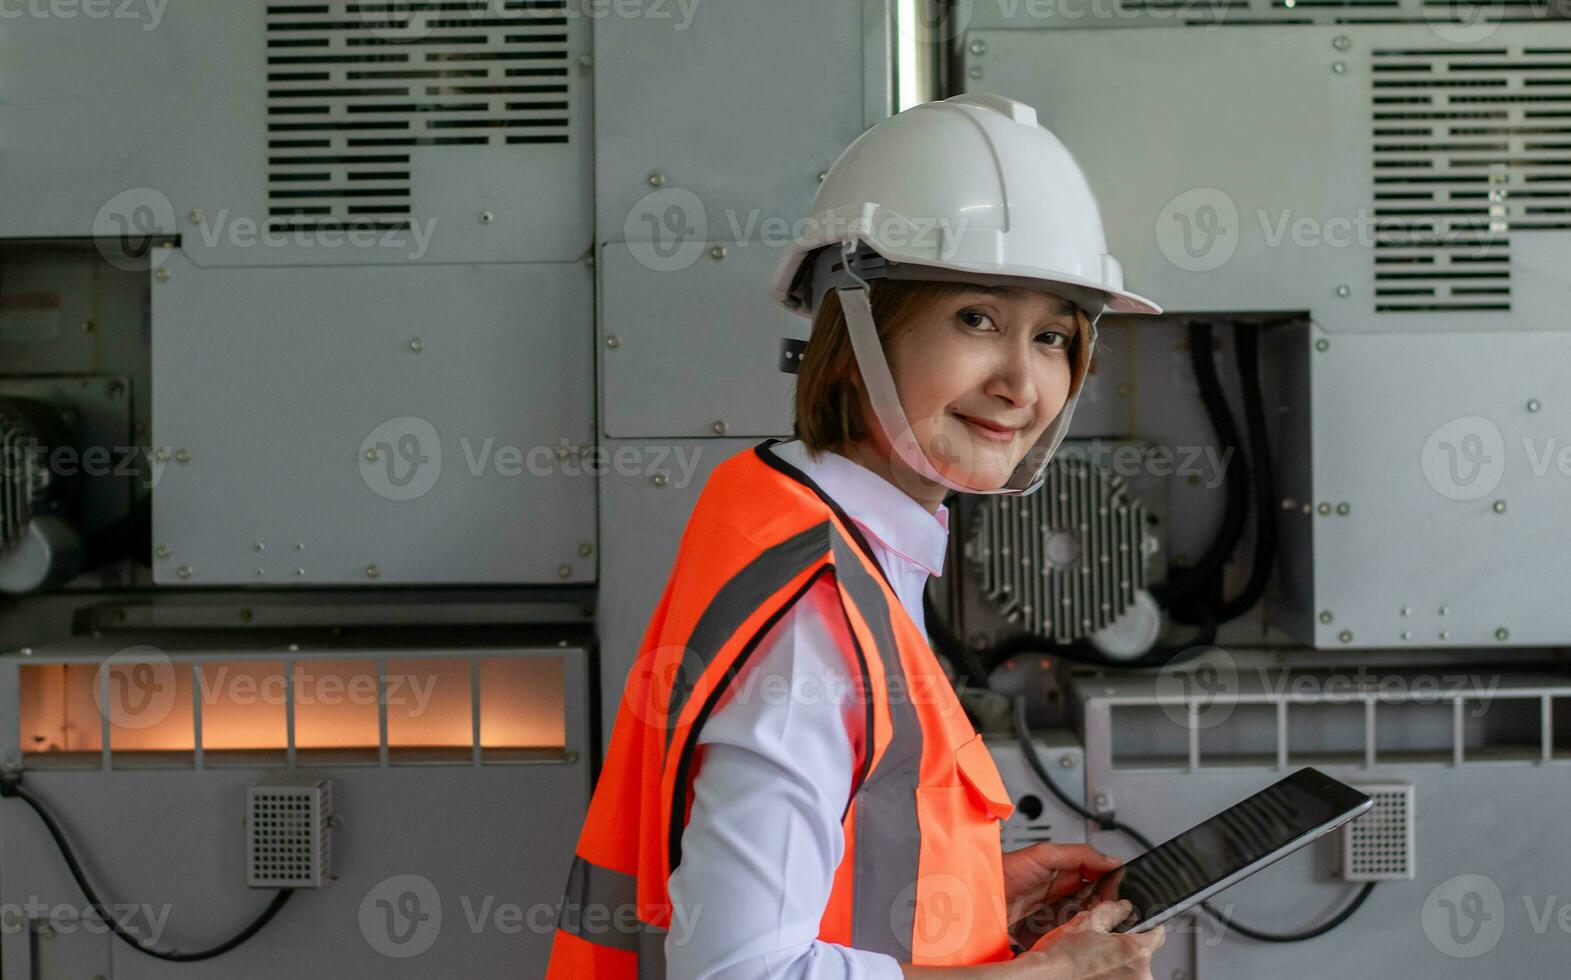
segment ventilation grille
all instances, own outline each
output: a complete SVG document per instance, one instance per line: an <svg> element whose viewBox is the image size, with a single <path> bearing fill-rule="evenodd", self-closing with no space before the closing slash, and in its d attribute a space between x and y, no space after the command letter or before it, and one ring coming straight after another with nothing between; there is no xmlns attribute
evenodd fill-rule
<svg viewBox="0 0 1571 980"><path fill-rule="evenodd" d="M270 227L284 231L332 228L409 228L411 213L411 147L568 143L569 134L567 0L506 0L360 3L334 0L327 3L271 3L266 16L267 71L268 203Z"/></svg>
<svg viewBox="0 0 1571 980"><path fill-rule="evenodd" d="M247 884L251 887L320 887L328 868L330 839L328 832L331 813L330 781L324 780L290 781L288 777L280 776L248 787Z"/></svg>
<svg viewBox="0 0 1571 980"><path fill-rule="evenodd" d="M1511 307L1509 232L1571 229L1571 47L1448 47L1374 50L1372 65L1376 312L1508 312Z"/></svg>
<svg viewBox="0 0 1571 980"><path fill-rule="evenodd" d="M1540 0L1421 0L1416 4L1410 0L1211 0L1202 4L1189 0L1119 0L1119 9L1128 13L1149 15L1154 25L1205 26L1384 24L1409 23L1472 25L1480 22L1499 23L1539 22L1554 18L1545 12L1554 8Z"/></svg>
<svg viewBox="0 0 1571 980"><path fill-rule="evenodd" d="M1374 800L1371 810L1349 823L1344 830L1341 867L1343 880L1352 881L1375 881L1414 878L1413 787L1409 785L1357 786Z"/></svg>
<svg viewBox="0 0 1571 980"><path fill-rule="evenodd" d="M1049 464L1042 489L1026 496L989 495L979 506L965 553L978 572L980 596L1011 622L1063 644L1108 627L1126 611L1146 584L1144 503L1129 493L1124 480L1099 465L1062 453Z"/></svg>

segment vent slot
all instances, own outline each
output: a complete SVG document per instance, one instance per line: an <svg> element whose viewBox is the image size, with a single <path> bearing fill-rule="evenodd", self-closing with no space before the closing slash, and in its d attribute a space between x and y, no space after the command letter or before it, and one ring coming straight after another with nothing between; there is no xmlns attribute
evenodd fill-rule
<svg viewBox="0 0 1571 980"><path fill-rule="evenodd" d="M1342 833L1341 876L1343 880L1364 882L1415 878L1413 788L1409 785L1356 786L1374 800L1371 810L1349 823Z"/></svg>
<svg viewBox="0 0 1571 980"><path fill-rule="evenodd" d="M1375 312L1510 312L1511 306L1509 233L1571 229L1571 50L1496 45L1472 48L1376 49L1372 54L1375 281Z"/></svg>
<svg viewBox="0 0 1571 980"><path fill-rule="evenodd" d="M318 4L268 4L266 17L268 181L268 226L279 231L408 228L413 214L410 146L496 146L569 142L567 0L492 0L484 5L465 2L362 3L332 0Z"/></svg>

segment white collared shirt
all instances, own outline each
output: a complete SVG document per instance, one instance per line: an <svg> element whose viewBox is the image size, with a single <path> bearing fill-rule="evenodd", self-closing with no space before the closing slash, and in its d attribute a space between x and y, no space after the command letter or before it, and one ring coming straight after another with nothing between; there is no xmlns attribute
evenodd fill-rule
<svg viewBox="0 0 1571 980"><path fill-rule="evenodd" d="M855 654L833 581L822 577L771 627L699 733L693 807L681 840L682 860L667 882L672 904L683 908L688 930L671 929L665 940L667 977L685 980L901 980L899 961L891 955L824 942L816 938L844 847L841 822L864 741L865 708L851 697ZM766 449L801 471L842 508L865 537L904 607L925 632L921 597L929 575L941 575L948 542L948 510L942 504L934 514L889 481L845 457L827 452L814 461L794 439ZM858 909L858 914L884 914L888 911Z"/></svg>

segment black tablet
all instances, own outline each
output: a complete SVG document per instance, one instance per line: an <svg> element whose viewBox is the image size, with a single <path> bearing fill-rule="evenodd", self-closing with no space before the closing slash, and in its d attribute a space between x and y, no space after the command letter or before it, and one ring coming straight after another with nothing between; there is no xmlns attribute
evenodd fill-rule
<svg viewBox="0 0 1571 980"><path fill-rule="evenodd" d="M1108 875L1114 890L1097 889L1100 896L1130 900L1134 912L1111 931L1137 933L1151 929L1371 809L1371 797L1312 768L1303 768L1179 835L1130 860Z"/></svg>

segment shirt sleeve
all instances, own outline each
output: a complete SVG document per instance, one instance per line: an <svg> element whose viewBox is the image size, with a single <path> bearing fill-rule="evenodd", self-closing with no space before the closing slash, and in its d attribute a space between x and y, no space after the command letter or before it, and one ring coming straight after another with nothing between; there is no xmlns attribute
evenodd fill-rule
<svg viewBox="0 0 1571 980"><path fill-rule="evenodd" d="M674 917L665 941L667 976L679 980L898 980L903 976L894 956L820 941L816 938L844 847L842 820L864 737L865 706L852 697L848 632L834 583L826 577L814 585L767 633L699 734L693 806L681 839L681 861L667 883Z"/></svg>

